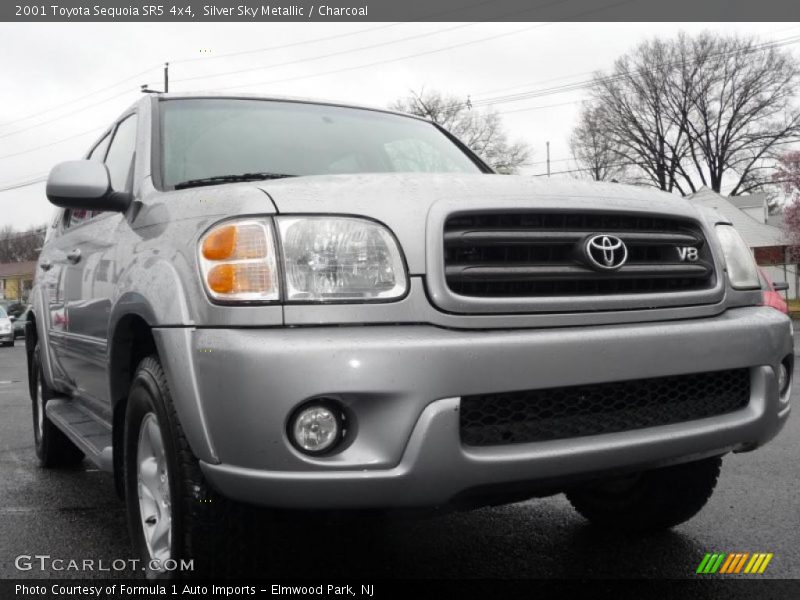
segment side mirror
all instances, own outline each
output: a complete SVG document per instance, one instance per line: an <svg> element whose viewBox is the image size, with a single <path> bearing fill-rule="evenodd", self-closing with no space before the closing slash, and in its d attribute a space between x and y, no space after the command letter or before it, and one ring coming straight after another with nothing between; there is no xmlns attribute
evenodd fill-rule
<svg viewBox="0 0 800 600"><path fill-rule="evenodd" d="M773 286L774 291L785 291L789 290L789 284L786 282L775 282L774 281Z"/></svg>
<svg viewBox="0 0 800 600"><path fill-rule="evenodd" d="M16 317L9 315L8 319L12 322L16 321Z"/></svg>
<svg viewBox="0 0 800 600"><path fill-rule="evenodd" d="M46 187L46 195L51 203L62 208L106 211L125 212L130 204L131 200L130 195L126 193L114 192L111 188L109 174L106 165L100 162L88 160L62 162L55 166L51 171L48 177Z"/></svg>

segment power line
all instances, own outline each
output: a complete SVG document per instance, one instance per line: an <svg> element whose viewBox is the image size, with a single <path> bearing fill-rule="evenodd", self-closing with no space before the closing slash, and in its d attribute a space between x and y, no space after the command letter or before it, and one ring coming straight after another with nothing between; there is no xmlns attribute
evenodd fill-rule
<svg viewBox="0 0 800 600"><path fill-rule="evenodd" d="M104 130L106 127L95 127L93 129L76 134L70 136L50 143L31 148L13 153L0 156L0 160L26 154L38 150L49 147L84 136L94 133L98 133Z"/></svg>
<svg viewBox="0 0 800 600"><path fill-rule="evenodd" d="M537 81L531 83L521 84L500 88L496 88L482 92L474 93L473 97L505 91L511 90L530 85L538 85L555 81L561 81L578 77L590 76L599 71L597 70L585 71L580 73ZM766 35L780 33L798 28L800 25L793 25L795 26L768 31ZM790 39L795 36L791 36L783 39ZM764 44L774 43L772 42L764 42Z"/></svg>
<svg viewBox="0 0 800 600"><path fill-rule="evenodd" d="M370 50L377 48L432 36L480 24L482 22L468 22L430 32L426 32L392 40L388 40L326 54L302 58L284 62L245 68L241 69L174 79L175 82L194 81L200 79L213 78L276 68L319 60L323 60L333 57ZM498 21L521 14L569 2L571 0L552 0L536 6L514 11L496 17L491 21ZM258 52L261 50L254 50L248 52Z"/></svg>
<svg viewBox="0 0 800 600"><path fill-rule="evenodd" d="M219 59L224 59L244 55L275 51L298 46L344 38L394 27L411 23L417 23L431 21L440 17L485 5L497 3L499 0L482 0L475 3L454 9L431 14L413 21L389 23L356 31L287 43L274 46L258 48L249 50L233 52L212 56L205 56L173 60L173 64L180 64L201 61L209 61Z"/></svg>
<svg viewBox="0 0 800 600"><path fill-rule="evenodd" d="M230 71L223 71L216 73L174 79L173 81L177 83L201 79L214 78L239 74L249 72L265 70L309 62L319 60L324 60L333 57L340 56L356 52L360 52L390 45L440 34L459 29L476 25L478 22L470 22L434 31L376 43L326 54L302 58L284 62L267 65L263 65ZM563 2L569 0L560 0Z"/></svg>
<svg viewBox="0 0 800 600"><path fill-rule="evenodd" d="M372 49L376 47L402 42L475 25L477 23L466 23L443 29L407 37L392 41L383 42L342 51L279 63L262 67L251 68L172 80L174 82L180 82L234 74L256 70L267 69L313 61L340 55ZM22 133L59 120L102 104L128 93L130 91L126 90L102 100L76 109L41 122L12 131L0 135L0 139ZM513 12L503 16L509 16L519 13L529 12L535 9L540 9L570 1L571 0L554 0L535 7ZM151 67L150 69L121 81L117 84L103 88L103 91L130 80L144 73L148 73L158 67ZM299 41L279 46L272 47L272 50L297 45ZM485 0L474 5L492 3L497 0ZM320 39L327 39L333 37L344 37L345 33L338 36L330 36ZM382 29L386 26L380 26L372 29ZM260 49L246 52L254 52L268 49ZM6 126L16 121L12 121L2 125ZM624 2L630 2L635 0L624 0ZM92 94L86 94L83 98L90 96Z"/></svg>
<svg viewBox="0 0 800 600"><path fill-rule="evenodd" d="M647 69L639 69L635 71L628 71L562 85L495 97L477 101L472 100L468 103L461 103L453 105L441 112L448 113L467 108L495 105L575 91L590 88L600 83L609 82L637 73L644 73ZM792 36L779 40L775 40L754 46L746 49L732 50L728 52L722 52L707 58L716 58L741 54L748 54L795 44L800 42L800 36ZM660 66L662 67L675 68L681 66L693 64L705 59L698 59L694 61L684 62L677 61ZM537 109L545 107L526 107L518 112ZM580 101L573 101L562 105L582 102ZM504 111L502 114L517 111Z"/></svg>
<svg viewBox="0 0 800 600"><path fill-rule="evenodd" d="M4 127L42 115L75 103L103 92L117 87L122 84L147 74L156 69L162 66L159 64L117 82L75 98L60 103L49 108L43 109L25 116L0 124L0 127ZM109 99L115 98L119 96L115 96Z"/></svg>
<svg viewBox="0 0 800 600"><path fill-rule="evenodd" d="M39 183L44 183L45 179L43 179L32 182L24 183L0 188L0 193L17 189L25 188L26 187L30 187Z"/></svg>
<svg viewBox="0 0 800 600"><path fill-rule="evenodd" d="M15 135L23 132L28 131L53 122L60 120L64 118L84 111L106 103L110 101L125 95L134 93L134 90L124 90L124 91L99 101L76 109L45 121L4 134L0 134L0 139Z"/></svg>
<svg viewBox="0 0 800 600"><path fill-rule="evenodd" d="M44 176L34 180L17 184L7 185L9 186L0 187L0 193L13 190L32 186L46 181L46 176Z"/></svg>
<svg viewBox="0 0 800 600"><path fill-rule="evenodd" d="M601 82L614 80L633 74L629 71L624 73L610 75L602 78L576 82L570 84L504 96L500 96L472 103L471 106L489 106L572 91L594 86ZM752 53L793 44L800 42L800 36L792 36L781 40L777 40L749 48L714 55L714 57L722 57L731 55ZM0 159L9 158L54 145L91 133L91 131L78 134L54 142L8 155L0 156ZM518 33L524 30L528 30L543 25L538 25L489 37L464 43L455 46L466 45ZM570 102L560 104L528 107L516 110L504 111L500 114L535 110L571 104ZM452 46L421 53L426 54L443 51L454 47ZM463 108L466 104L450 107L446 112L450 112ZM684 65L684 63L677 62L663 66L671 68ZM347 70L364 67L364 65L342 69ZM74 112L79 112L94 105L90 105ZM100 104L115 97L112 97L95 104ZM690 61L689 65L698 61ZM389 61L403 60L400 58ZM638 72L644 72L641 68ZM624 0L628 2L633 0Z"/></svg>
<svg viewBox="0 0 800 600"><path fill-rule="evenodd" d="M561 21L547 22L525 27L512 31L485 37L426 51L419 52L389 59L385 59L368 63L321 72L313 74L266 81L248 83L214 88L218 90L224 90L287 82L341 73L400 61L443 52L450 50L523 33L530 30L548 26L556 23L578 18L586 15L633 2L638 0L620 0L614 3L579 13Z"/></svg>
<svg viewBox="0 0 800 600"><path fill-rule="evenodd" d="M300 45L304 45L359 35L405 24L407 22L399 22L380 25L376 27L367 28L356 31L288 43L269 47L230 53L214 56L207 56L172 60L172 64L180 64L198 61L204 61L229 58L236 56L261 52L280 50ZM129 76L121 80L75 98L61 102L48 108L41 109L22 117L4 123L0 123L0 127L5 127L12 124L31 119L75 103L141 77L161 67L163 63L159 63L145 70ZM496 2L498 0L484 0L453 10L439 12L419 20L434 19L444 15Z"/></svg>
<svg viewBox="0 0 800 600"><path fill-rule="evenodd" d="M306 40L299 41L267 47L227 53L211 56L204 56L173 60L171 64L182 64L200 61L208 61L220 59L226 59L238 56L274 51L304 45L359 35L359 34L372 32L405 24L405 21L385 24L377 27L363 29L353 32L344 33Z"/></svg>

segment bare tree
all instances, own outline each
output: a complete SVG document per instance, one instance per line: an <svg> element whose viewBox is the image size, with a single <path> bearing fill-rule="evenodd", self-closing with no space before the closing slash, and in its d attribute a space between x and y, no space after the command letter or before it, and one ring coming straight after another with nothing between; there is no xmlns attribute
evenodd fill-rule
<svg viewBox="0 0 800 600"><path fill-rule="evenodd" d="M426 91L424 89L419 92L411 91L408 97L397 100L390 108L427 118L445 128L458 138L492 167L502 173L513 173L530 158L531 151L528 145L520 141L510 142L499 115L492 110L482 111L472 107L470 101L454 96L445 96L436 91Z"/></svg>
<svg viewBox="0 0 800 600"><path fill-rule="evenodd" d="M608 135L604 125L608 118L604 114L605 107L586 103L582 108L578 123L569 140L571 152L579 168L579 173L596 181L609 181L624 178L625 166L620 165L622 153L614 138Z"/></svg>
<svg viewBox="0 0 800 600"><path fill-rule="evenodd" d="M619 162L628 164L661 190L690 193L705 185L718 193L725 184L731 195L751 193L771 184L770 175L781 146L800 139L800 113L794 101L798 77L798 64L791 54L774 44L763 44L751 38L704 33L693 37L683 34L672 40L653 40L644 43L617 60L610 75L596 74L592 91L591 109L604 109L603 131L618 146Z"/></svg>
<svg viewBox="0 0 800 600"><path fill-rule="evenodd" d="M798 73L797 62L791 54L772 45L758 44L753 38L719 37L706 34L686 42L688 57L703 65L698 74L688 120L694 165L701 182L715 191L720 191L724 176L730 175L731 195L745 194L771 184L771 172L782 145L797 139L800 132L800 114L794 102Z"/></svg>
<svg viewBox="0 0 800 600"><path fill-rule="evenodd" d="M29 261L37 259L44 240L46 226L31 227L24 231L18 231L9 225L5 225L0 230L0 263Z"/></svg>
<svg viewBox="0 0 800 600"><path fill-rule="evenodd" d="M600 125L605 131L618 157L618 164L634 167L631 171L631 177L645 181L663 190L684 192L680 184L681 166L687 154L688 147L685 129L673 120L666 104L671 67L670 46L661 40L644 42L632 52L618 59L610 76L595 75L590 107L603 117Z"/></svg>

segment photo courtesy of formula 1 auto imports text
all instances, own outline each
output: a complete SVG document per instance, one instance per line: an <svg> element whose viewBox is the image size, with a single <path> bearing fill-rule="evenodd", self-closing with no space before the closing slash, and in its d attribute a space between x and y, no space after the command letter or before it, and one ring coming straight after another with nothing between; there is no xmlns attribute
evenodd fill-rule
<svg viewBox="0 0 800 600"><path fill-rule="evenodd" d="M0 600L173 598L362 599L608 597L784 600L800 598L800 433L795 319L800 319L800 5L788 1L672 0L203 0L13 0L0 10Z"/></svg>

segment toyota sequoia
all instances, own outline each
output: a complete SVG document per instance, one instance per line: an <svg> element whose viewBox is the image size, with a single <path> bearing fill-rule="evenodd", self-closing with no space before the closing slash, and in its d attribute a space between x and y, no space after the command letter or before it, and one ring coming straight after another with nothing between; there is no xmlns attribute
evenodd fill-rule
<svg viewBox="0 0 800 600"><path fill-rule="evenodd" d="M694 516L712 495L724 456L753 450L775 437L789 416L793 353L791 320L763 302L757 268L748 247L726 219L677 196L643 187L500 175L446 130L427 120L390 111L314 101L248 96L153 94L144 96L109 127L82 160L60 163L48 176L46 194L57 209L40 256L25 331L36 452L42 467L65 466L87 459L112 475L126 504L133 543L155 577L164 559L192 558L206 574L222 572L247 509L427 509L482 506L563 493L582 516L598 526L643 531L672 527Z"/></svg>

